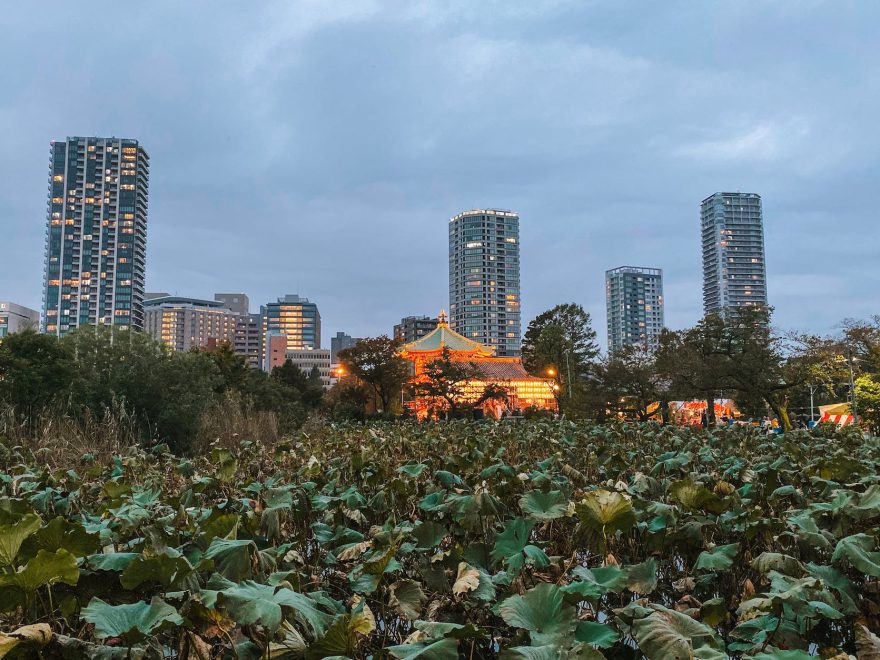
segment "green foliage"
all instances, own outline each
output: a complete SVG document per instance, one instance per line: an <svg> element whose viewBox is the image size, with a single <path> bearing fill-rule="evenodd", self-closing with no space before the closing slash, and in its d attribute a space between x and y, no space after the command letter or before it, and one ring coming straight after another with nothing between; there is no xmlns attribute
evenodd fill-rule
<svg viewBox="0 0 880 660"><path fill-rule="evenodd" d="M379 337L362 339L352 347L339 351L338 357L345 372L349 374L357 381L364 384L373 394L376 400L376 409L389 414L410 374L409 363L398 355L403 345L402 340L390 338L384 335Z"/></svg>
<svg viewBox="0 0 880 660"><path fill-rule="evenodd" d="M22 420L31 422L41 409L53 403L55 399L68 389L74 374L74 365L70 355L54 336L39 334L32 329L12 334L0 341L0 400L14 408Z"/></svg>
<svg viewBox="0 0 880 660"><path fill-rule="evenodd" d="M440 358L426 364L422 373L424 379L415 385L416 395L429 399L433 399L446 408L450 417L455 418L468 381L473 380L477 375L477 371L470 363L453 360L449 349L444 347Z"/></svg>
<svg viewBox="0 0 880 660"><path fill-rule="evenodd" d="M83 620L94 625L94 635L98 640L110 637L118 637L127 645L131 645L166 627L173 625L182 625L183 620L174 607L155 596L150 603L140 601L132 604L110 605L99 598L95 598L80 612Z"/></svg>
<svg viewBox="0 0 880 660"><path fill-rule="evenodd" d="M5 624L0 646L13 657L250 657L543 658L797 658L817 647L825 657L877 654L880 500L880 440L840 432L826 437L794 432L781 440L744 427L706 431L641 424L596 425L557 420L552 422L318 425L278 446L249 441L188 458L131 448L103 465L94 461L77 470L49 470L18 457L0 477L0 608Z"/></svg>
<svg viewBox="0 0 880 660"><path fill-rule="evenodd" d="M859 416L867 422L875 433L880 433L880 375L876 374L863 374L855 382L855 388L858 405Z"/></svg>
<svg viewBox="0 0 880 660"><path fill-rule="evenodd" d="M552 369L560 386L559 401L573 413L578 407L573 396L581 398L593 368L593 363L599 353L595 330L591 327L591 316L579 305L570 303L558 305L544 312L531 321L524 335L522 350L523 365L533 374L544 378L548 369Z"/></svg>

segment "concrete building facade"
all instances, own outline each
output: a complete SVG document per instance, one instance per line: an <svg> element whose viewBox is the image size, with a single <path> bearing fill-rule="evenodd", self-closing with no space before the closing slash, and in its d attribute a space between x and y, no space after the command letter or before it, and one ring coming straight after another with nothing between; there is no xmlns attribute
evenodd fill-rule
<svg viewBox="0 0 880 660"><path fill-rule="evenodd" d="M263 370L270 374L275 368L283 365L288 351L288 344L286 335L277 331L272 331L262 336L263 339L261 353L261 365Z"/></svg>
<svg viewBox="0 0 880 660"><path fill-rule="evenodd" d="M652 351L658 347L660 334L664 325L664 307L662 269L623 266L606 271L606 299L608 346L609 353L613 353L627 346L642 346Z"/></svg>
<svg viewBox="0 0 880 660"><path fill-rule="evenodd" d="M361 338L354 337L343 332L337 332L335 336L331 338L331 364L338 364L338 352L345 349L354 347L357 342L361 341Z"/></svg>
<svg viewBox="0 0 880 660"><path fill-rule="evenodd" d="M149 156L137 140L93 137L71 137L51 143L49 171L48 209L43 289L43 309L41 327L44 332L60 336L81 325L110 325L140 330L144 325L144 297L148 200Z"/></svg>
<svg viewBox="0 0 880 660"><path fill-rule="evenodd" d="M494 349L498 356L519 356L521 351L521 318L519 216L513 212L493 209L463 211L449 220L449 279L450 325L453 330L469 339Z"/></svg>
<svg viewBox="0 0 880 660"><path fill-rule="evenodd" d="M393 331L393 338L402 340L404 344L414 342L432 332L437 326L439 321L437 317L432 318L428 316L409 316L401 319L400 323L395 325Z"/></svg>
<svg viewBox="0 0 880 660"><path fill-rule="evenodd" d="M703 273L703 300L704 314L725 313L729 310L744 306L757 306L764 307L768 305L764 240L762 202L760 195L753 193L737 193L719 192L704 199L701 204L701 226Z"/></svg>
<svg viewBox="0 0 880 660"><path fill-rule="evenodd" d="M38 311L25 307L9 301L0 301L0 339L14 333L27 329L39 330L40 316Z"/></svg>
<svg viewBox="0 0 880 660"><path fill-rule="evenodd" d="M233 344L236 353L244 358L249 367L256 369L261 368L261 345L261 321L260 314L250 314L238 315L236 323L235 336Z"/></svg>
<svg viewBox="0 0 880 660"><path fill-rule="evenodd" d="M285 360L291 360L292 364L300 368L307 376L311 375L312 369L317 368L321 378L324 388L329 389L331 382L331 349L313 349L311 350L301 350L287 351L284 356Z"/></svg>
<svg viewBox="0 0 880 660"><path fill-rule="evenodd" d="M147 299L144 304L145 316L145 330L154 337L178 351L185 351L195 348L211 348L222 342L228 342L234 346L237 326L240 316L232 311L222 302L215 300L206 300L176 296L159 295Z"/></svg>
<svg viewBox="0 0 880 660"><path fill-rule="evenodd" d="M235 314L246 315L250 314L249 305L249 299L247 295L243 293L215 293L214 299L221 302Z"/></svg>

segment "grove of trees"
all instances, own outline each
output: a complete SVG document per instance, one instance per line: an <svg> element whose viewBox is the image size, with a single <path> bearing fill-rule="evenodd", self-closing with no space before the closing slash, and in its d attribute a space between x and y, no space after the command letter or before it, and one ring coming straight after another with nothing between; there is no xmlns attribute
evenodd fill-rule
<svg viewBox="0 0 880 660"><path fill-rule="evenodd" d="M0 342L0 435L18 439L58 433L58 419L81 424L112 418L125 420L129 433L141 443L166 442L175 452L188 453L205 444L205 420L229 419L243 410L269 414L278 434L290 433L316 413L336 419L365 419L375 415L390 417L406 413L405 398L419 395L446 402L449 416L462 416L487 399L505 398L503 383L491 384L477 404L461 405L459 395L472 374L468 366L443 358L426 367L426 380L411 387L411 365L399 356L400 342L385 336L366 339L340 353L343 373L337 385L325 393L318 373L306 374L289 362L267 374L250 368L226 343L211 351L174 352L149 336L106 328L83 327L61 339L28 331L11 335ZM619 415L643 421L656 414L653 405L659 401L660 419L668 422L668 401L732 397L746 417L774 416L786 431L797 421L803 421L814 405L851 400L853 389L860 418L875 432L880 431L880 315L867 322L846 321L836 337L777 332L772 325L770 311L749 308L728 316L708 316L689 329L663 331L656 352L637 345L603 357L588 313L579 305L563 303L537 316L529 325L523 341L523 364L533 375L555 378L560 412L570 418L587 418L600 422ZM708 406L709 423L715 409Z"/></svg>
<svg viewBox="0 0 880 660"><path fill-rule="evenodd" d="M82 327L61 339L29 330L7 336L0 344L0 434L26 438L44 434L61 419L80 421L105 419L108 415L123 416L131 422L131 432L141 442L165 442L176 452L189 453L207 413L218 414L217 406L227 394L235 394L239 404L254 410L274 413L280 432L296 429L322 402L323 386L315 373L310 376L288 362L270 375L249 368L227 343L211 351L175 352L144 333L134 333L103 327ZM220 410L219 414L231 414L235 411Z"/></svg>

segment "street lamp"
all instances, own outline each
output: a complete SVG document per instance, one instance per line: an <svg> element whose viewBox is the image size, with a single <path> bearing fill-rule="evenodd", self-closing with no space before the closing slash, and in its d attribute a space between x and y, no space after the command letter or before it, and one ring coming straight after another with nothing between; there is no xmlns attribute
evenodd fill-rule
<svg viewBox="0 0 880 660"><path fill-rule="evenodd" d="M858 425L858 413L855 387L853 363L857 359L852 356L851 346L849 340L847 340L847 359L849 371L849 381L851 396L851 410L855 424Z"/></svg>
<svg viewBox="0 0 880 660"><path fill-rule="evenodd" d="M815 387L814 383L809 385L810 395L810 416L811 422L815 423L815 410L814 397Z"/></svg>

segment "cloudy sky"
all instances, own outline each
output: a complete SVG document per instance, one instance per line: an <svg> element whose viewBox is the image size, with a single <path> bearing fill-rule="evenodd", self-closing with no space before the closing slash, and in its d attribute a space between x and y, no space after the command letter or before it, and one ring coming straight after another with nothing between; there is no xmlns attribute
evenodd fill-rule
<svg viewBox="0 0 880 660"><path fill-rule="evenodd" d="M667 326L691 325L700 316L699 200L718 190L743 190L763 195L770 299L779 326L828 332L842 319L880 313L878 198L880 191L880 42L876 35L880 3L835 1L709 2L376 0L79 2L43 0L6 8L1 19L0 124L5 135L0 153L0 298L40 307L49 142L72 134L139 138L151 156L147 289L210 297L216 291L245 291L254 307L281 294L297 292L319 302L326 338L339 329L359 336L384 333L404 314L434 314L447 303L447 218L464 209L498 207L520 212L524 322L558 302L584 304L604 342L604 270L623 264L664 268Z"/></svg>

